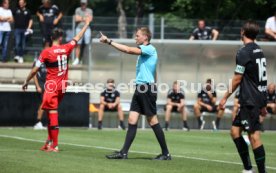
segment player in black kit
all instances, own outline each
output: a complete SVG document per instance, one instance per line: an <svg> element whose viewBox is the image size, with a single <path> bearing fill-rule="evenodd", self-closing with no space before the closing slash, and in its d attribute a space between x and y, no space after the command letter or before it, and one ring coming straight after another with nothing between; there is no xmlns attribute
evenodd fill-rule
<svg viewBox="0 0 276 173"><path fill-rule="evenodd" d="M239 85L240 87L240 95L239 99L240 105L240 111L233 121L231 131L231 135L243 163L244 168L243 172L253 172L249 154L248 146L242 136L242 131L246 131L248 134L250 142L251 143L259 173L266 173L265 164L265 150L260 138L261 123L260 122L259 116L265 116L267 112L266 113L267 95L266 97L267 82L266 59L261 48L254 42L259 32L259 27L257 23L253 21L247 21L241 29L241 36L244 46L237 52L236 59L236 66L235 73L232 80L232 91L228 90L220 102L219 107L224 110L227 100Z"/></svg>
<svg viewBox="0 0 276 173"><path fill-rule="evenodd" d="M107 82L107 86L105 90L101 93L100 104L99 110L98 113L98 128L99 130L102 129L102 121L104 113L104 111L114 112L117 111L118 113L118 117L120 122L120 126L124 131L125 129L124 120L124 116L122 108L120 104L120 94L115 88L115 84L114 86L115 81L112 79L108 79Z"/></svg>
<svg viewBox="0 0 276 173"><path fill-rule="evenodd" d="M213 129L215 130L219 129L219 127L220 121L224 114L224 110L220 110L216 104L216 92L214 88L213 86L212 88L212 81L211 79L207 79L205 86L202 89L198 94L198 99L194 106L194 112L196 117L198 121L198 126L201 130L204 128L205 122L206 121L202 120L202 116L201 113L204 112L216 113L217 115L216 120L214 121L212 121Z"/></svg>
<svg viewBox="0 0 276 173"><path fill-rule="evenodd" d="M190 128L189 127L187 123L187 115L185 109L185 98L184 91L180 89L179 83L176 80L173 84L173 88L170 90L169 90L167 98L167 103L165 107L166 112L165 117L165 130L168 130L170 118L171 116L171 112L179 112L183 121L183 130L185 131L189 131Z"/></svg>

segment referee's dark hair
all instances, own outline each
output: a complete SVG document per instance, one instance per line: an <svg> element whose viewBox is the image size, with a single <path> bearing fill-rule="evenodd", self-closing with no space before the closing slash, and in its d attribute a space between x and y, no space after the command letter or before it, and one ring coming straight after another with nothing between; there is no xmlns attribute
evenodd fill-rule
<svg viewBox="0 0 276 173"><path fill-rule="evenodd" d="M256 38L259 33L259 26L256 22L252 20L248 20L243 26L242 29L244 37L245 35L247 38L251 38L249 39L255 40Z"/></svg>
<svg viewBox="0 0 276 173"><path fill-rule="evenodd" d="M54 40L56 40L63 36L63 30L59 28L54 28L52 31L51 35L51 39Z"/></svg>
<svg viewBox="0 0 276 173"><path fill-rule="evenodd" d="M150 42L152 36L151 32L148 27L141 27L136 30L138 31L139 29L142 33L148 37L148 42Z"/></svg>

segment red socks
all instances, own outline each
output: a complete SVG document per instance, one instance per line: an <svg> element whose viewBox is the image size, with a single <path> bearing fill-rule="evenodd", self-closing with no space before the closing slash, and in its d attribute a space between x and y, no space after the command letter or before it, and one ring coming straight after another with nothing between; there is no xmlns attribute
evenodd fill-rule
<svg viewBox="0 0 276 173"><path fill-rule="evenodd" d="M51 139L53 142L52 146L54 147L58 145L58 136L59 132L58 119L58 114L57 112L55 113L48 113L48 122L49 120L48 129L48 139Z"/></svg>

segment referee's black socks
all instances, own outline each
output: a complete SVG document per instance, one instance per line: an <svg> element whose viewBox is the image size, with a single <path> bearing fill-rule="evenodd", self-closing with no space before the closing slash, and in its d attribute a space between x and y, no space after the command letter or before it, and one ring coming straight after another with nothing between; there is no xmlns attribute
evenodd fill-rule
<svg viewBox="0 0 276 173"><path fill-rule="evenodd" d="M126 154L127 154L132 143L136 135L137 129L137 123L136 125L128 124L128 128L126 136L124 145L121 151L121 153Z"/></svg>
<svg viewBox="0 0 276 173"><path fill-rule="evenodd" d="M263 145L261 145L261 146L255 149L253 149L253 151L255 158L256 163L258 168L258 172L261 173L266 173L265 166L265 151Z"/></svg>
<svg viewBox="0 0 276 173"><path fill-rule="evenodd" d="M241 135L240 137L233 140L235 144L241 159L243 163L244 169L247 170L251 170L252 168L252 167L249 154L248 146L243 137Z"/></svg>
<svg viewBox="0 0 276 173"><path fill-rule="evenodd" d="M152 128L159 143L162 150L162 154L164 155L168 155L169 153L165 139L165 136L163 131L159 123L157 124L156 124L150 127Z"/></svg>

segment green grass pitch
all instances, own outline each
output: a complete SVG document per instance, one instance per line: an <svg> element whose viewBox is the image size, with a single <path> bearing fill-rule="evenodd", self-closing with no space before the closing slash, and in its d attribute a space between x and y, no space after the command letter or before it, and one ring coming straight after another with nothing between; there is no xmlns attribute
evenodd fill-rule
<svg viewBox="0 0 276 173"><path fill-rule="evenodd" d="M168 145L173 158L171 161L154 161L150 159L160 153L160 149L152 130L139 130L130 151L128 160L109 160L105 158L105 154L109 154L114 150L118 150L122 146L126 132L115 129L105 129L101 131L84 129L85 128L61 128L59 139L59 153L49 153L38 150L43 144L47 131L35 131L30 128L0 128L0 173L47 173L51 172L62 173L140 173L218 173L237 173L242 171L242 167L240 160L228 131L221 131L217 132L207 131L195 131L187 132L172 130L165 133ZM269 173L276 172L276 132L271 132L267 131L261 135L266 151L266 163ZM252 163L255 165L254 157L250 149ZM257 166L254 166L255 171Z"/></svg>

